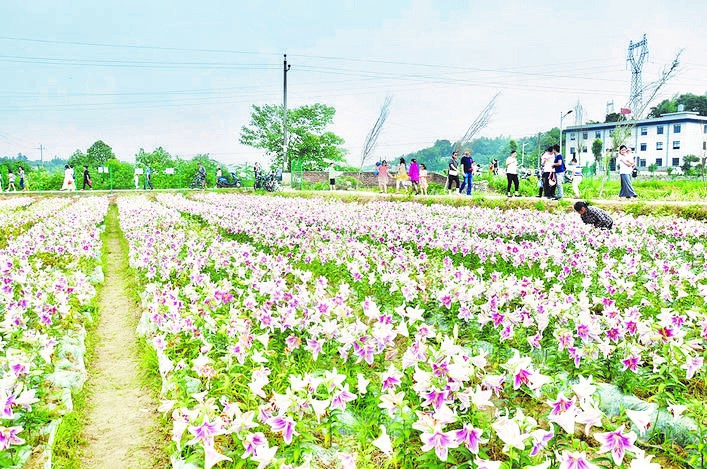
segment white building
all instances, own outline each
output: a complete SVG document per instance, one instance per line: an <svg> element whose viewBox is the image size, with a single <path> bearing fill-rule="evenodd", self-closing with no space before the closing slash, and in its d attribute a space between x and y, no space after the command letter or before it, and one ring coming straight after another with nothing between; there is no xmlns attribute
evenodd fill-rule
<svg viewBox="0 0 707 469"><path fill-rule="evenodd" d="M633 128L629 139L625 144L633 148L639 169L655 164L659 171L664 171L669 167L677 167L683 164L685 155L695 155L701 158L707 155L707 116L699 116L697 112L680 111L680 112L664 114L659 118L639 120ZM590 148L595 139L601 139L604 151L610 150L612 145L611 133L616 126L616 122L615 123L591 124L577 126L570 126L562 131L565 138L565 148L570 159L574 155L578 156L579 163L586 166L595 160Z"/></svg>

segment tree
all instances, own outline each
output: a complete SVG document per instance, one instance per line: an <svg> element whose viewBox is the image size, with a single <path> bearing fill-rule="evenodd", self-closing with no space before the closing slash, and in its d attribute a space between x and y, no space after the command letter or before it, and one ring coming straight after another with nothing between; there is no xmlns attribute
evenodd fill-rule
<svg viewBox="0 0 707 469"><path fill-rule="evenodd" d="M106 144L101 140L98 140L87 150L86 155L88 162L88 166L92 167L105 166L109 161L118 160L111 147Z"/></svg>
<svg viewBox="0 0 707 469"><path fill-rule="evenodd" d="M683 159L683 164L680 166L685 176L689 176L691 174L692 170L692 164L700 161L699 157L695 156L697 155L686 155Z"/></svg>
<svg viewBox="0 0 707 469"><path fill-rule="evenodd" d="M511 139L509 142L509 154L514 151L516 151L517 153L518 148L518 144L515 140Z"/></svg>
<svg viewBox="0 0 707 469"><path fill-rule="evenodd" d="M384 124L389 114L390 105L392 100L392 96L387 96L382 106L378 117L372 128L369 132L364 143L359 169L359 173L361 172L365 163L375 149L376 145Z"/></svg>
<svg viewBox="0 0 707 469"><path fill-rule="evenodd" d="M84 165L88 165L88 160L86 154L81 151L82 150L76 149L70 156L66 164L75 167L81 167Z"/></svg>
<svg viewBox="0 0 707 469"><path fill-rule="evenodd" d="M282 106L274 105L252 106L250 125L241 127L240 143L256 148L263 149L271 159L274 166L291 170L293 159L299 160L303 170L323 170L331 162L344 161L345 151L341 146L344 142L342 138L331 132L325 131L326 127L332 123L335 112L335 108L319 103L288 110L287 118L289 139L287 153L288 161L284 162L283 145Z"/></svg>
<svg viewBox="0 0 707 469"><path fill-rule="evenodd" d="M601 158L603 147L603 143L601 139L597 138L593 141L592 146L592 152L594 156L596 162L599 163Z"/></svg>
<svg viewBox="0 0 707 469"><path fill-rule="evenodd" d="M679 105L683 105L685 110L688 111L698 112L699 115L703 116L707 116L707 95L700 96L690 93L680 95L676 95L672 98L661 101L657 106L653 107L648 115L648 118L655 118L659 117L663 114L677 112Z"/></svg>
<svg viewBox="0 0 707 469"><path fill-rule="evenodd" d="M470 143L478 132L487 126L492 116L493 111L495 107L495 103L501 92L497 92L485 107L481 111L474 121L471 124L464 135L459 140L455 145L455 150L459 151Z"/></svg>
<svg viewBox="0 0 707 469"><path fill-rule="evenodd" d="M655 118L659 117L663 114L675 112L677 111L677 105L674 100L667 99L662 101L657 105L651 108L651 110L647 116L647 118Z"/></svg>
<svg viewBox="0 0 707 469"><path fill-rule="evenodd" d="M161 173L168 167L174 167L174 162L170 154L161 147L159 147L149 153L145 152L142 147L135 156L136 165L144 167L149 167L154 172Z"/></svg>
<svg viewBox="0 0 707 469"><path fill-rule="evenodd" d="M651 174L652 177L654 177L655 173L656 172L658 168L657 164L654 163L648 166L648 170Z"/></svg>
<svg viewBox="0 0 707 469"><path fill-rule="evenodd" d="M606 114L605 121L603 122L607 123L614 122L618 122L626 119L622 115L618 113L613 112L615 113L612 113Z"/></svg>

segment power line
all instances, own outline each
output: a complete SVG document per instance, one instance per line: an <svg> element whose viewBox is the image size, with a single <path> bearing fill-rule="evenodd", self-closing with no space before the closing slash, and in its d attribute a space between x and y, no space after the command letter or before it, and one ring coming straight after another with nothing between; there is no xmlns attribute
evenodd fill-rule
<svg viewBox="0 0 707 469"><path fill-rule="evenodd" d="M0 55L0 60L10 62L45 65L84 66L103 67L126 68L186 68L241 69L260 70L277 68L272 64L261 64L245 63L241 64L226 62L168 62L146 61L113 60L101 59L84 59L41 57L22 56Z"/></svg>
<svg viewBox="0 0 707 469"><path fill-rule="evenodd" d="M72 45L98 47L137 49L163 51L196 52L213 53L220 53L237 54L274 56L280 54L272 53L267 53L226 49L185 48L157 46L134 45L128 44L95 43L91 42L70 41L50 40L5 36L0 36L0 40L12 40L17 41L38 43Z"/></svg>

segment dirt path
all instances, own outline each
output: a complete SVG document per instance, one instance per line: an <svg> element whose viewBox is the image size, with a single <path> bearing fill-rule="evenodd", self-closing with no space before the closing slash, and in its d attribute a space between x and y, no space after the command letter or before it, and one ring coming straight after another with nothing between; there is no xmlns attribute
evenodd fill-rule
<svg viewBox="0 0 707 469"><path fill-rule="evenodd" d="M128 260L120 241L124 239L118 224L117 210L115 206L111 206L106 222L107 257L105 267L105 281L99 301L101 315L97 331L97 342L88 380L88 420L83 431L87 444L81 466L87 468L145 468L153 466L155 450L155 437L152 431L156 419L154 411L156 406L148 390L143 387L140 380L137 346L135 339L136 309L129 296Z"/></svg>

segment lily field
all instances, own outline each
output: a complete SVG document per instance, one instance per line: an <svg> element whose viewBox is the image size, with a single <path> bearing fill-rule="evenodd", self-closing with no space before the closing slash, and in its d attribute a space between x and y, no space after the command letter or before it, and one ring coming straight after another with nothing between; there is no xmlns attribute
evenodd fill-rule
<svg viewBox="0 0 707 469"><path fill-rule="evenodd" d="M115 203L141 305L135 334L124 341L144 341L153 360L164 451L174 468L514 468L707 467L707 350L707 223L683 218L634 216L613 212L614 229L606 232L583 224L576 214L396 201L345 202L331 198L278 197L236 193L201 192L114 196L4 198L0 207L0 467L23 467L32 454L51 453L54 433L86 378L84 338L89 324L101 313L93 300L102 283L101 233L111 204Z"/></svg>

